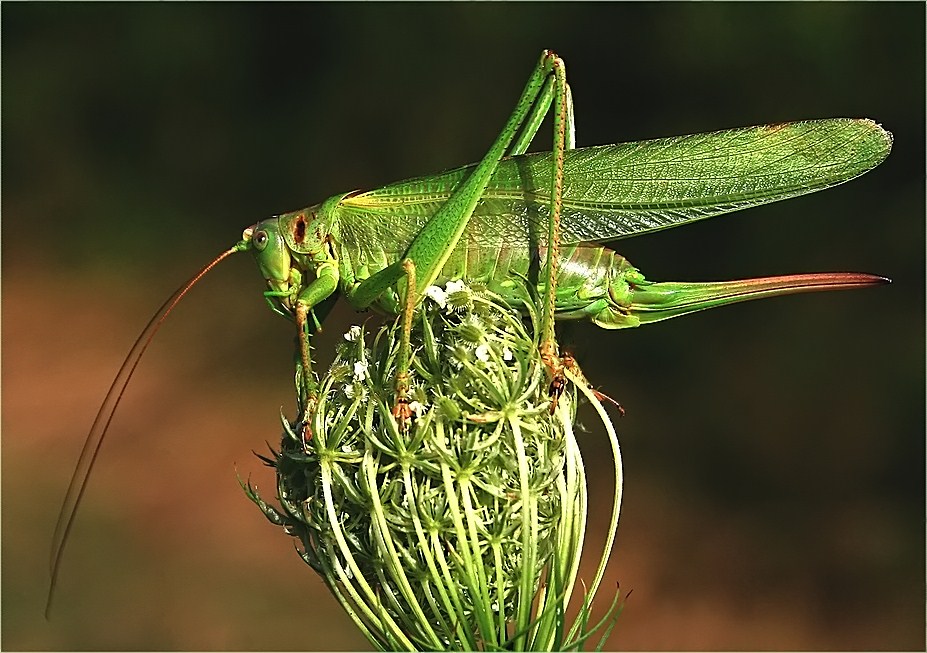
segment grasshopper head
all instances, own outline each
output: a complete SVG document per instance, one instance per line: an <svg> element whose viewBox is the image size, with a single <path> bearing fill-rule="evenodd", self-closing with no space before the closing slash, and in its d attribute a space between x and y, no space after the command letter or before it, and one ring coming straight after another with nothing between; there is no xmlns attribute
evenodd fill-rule
<svg viewBox="0 0 927 653"><path fill-rule="evenodd" d="M279 228L279 221L277 217L264 220L248 228L243 232L242 243L250 243L250 248L257 262L262 275L272 291L288 292L292 264L290 250Z"/></svg>

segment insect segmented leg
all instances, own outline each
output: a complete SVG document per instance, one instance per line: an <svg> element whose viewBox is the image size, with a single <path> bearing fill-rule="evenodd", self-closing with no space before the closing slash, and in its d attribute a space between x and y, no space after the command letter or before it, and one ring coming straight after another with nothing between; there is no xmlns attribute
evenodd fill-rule
<svg viewBox="0 0 927 653"><path fill-rule="evenodd" d="M506 157L523 153L534 136L549 107L554 93L552 75L560 58L548 51L544 51L512 113L502 131L481 161L420 230L406 250L404 256L414 261L417 268L417 294L421 295L425 288L434 283L460 240L499 164ZM369 277L350 291L350 302L357 308L365 308L400 281L403 274L401 264L397 261Z"/></svg>
<svg viewBox="0 0 927 653"><path fill-rule="evenodd" d="M395 404L393 408L393 416L397 421L401 430L405 430L411 421L413 413L410 407L409 393L410 389L410 380L409 371L411 356L410 334L412 321L417 299L416 286L416 270L414 262L407 258L402 261L402 267L405 273L407 282L407 290L401 320L402 327L400 345L396 367L395 388Z"/></svg>
<svg viewBox="0 0 927 653"><path fill-rule="evenodd" d="M296 306L295 317L299 335L300 356L303 369L303 374L305 379L311 377L312 371L308 324L309 305L299 302Z"/></svg>
<svg viewBox="0 0 927 653"><path fill-rule="evenodd" d="M303 416L302 420L305 425L310 422L318 401L319 384L312 365L312 337L322 330L322 322L334 306L338 296L329 292L321 301L301 298L296 301L293 311L293 316L297 326L297 336L299 401ZM306 440L311 439L311 434L307 426L304 426L304 435Z"/></svg>
<svg viewBox="0 0 927 653"><path fill-rule="evenodd" d="M301 371L301 379L302 397L301 402L303 429L303 440L308 441L312 439L312 433L310 425L318 399L318 388L312 368L310 336L308 321L308 317L311 311L309 305L302 302L296 302L295 319L297 325ZM320 328L314 316L316 331Z"/></svg>
<svg viewBox="0 0 927 653"><path fill-rule="evenodd" d="M554 104L554 133L552 153L553 162L547 256L545 266L546 273L545 300L542 316L541 331L542 337L538 350L551 378L551 414L556 409L557 401L565 386L563 367L559 357L554 330L554 316L556 305L556 282L560 248L560 218L562 203L565 150L575 149L575 125L571 90L566 81L565 65L562 59L551 51L544 51L540 66L547 74L543 88L534 101L531 113L525 118L518 138L507 151L507 157L524 154L538 130L552 103Z"/></svg>
<svg viewBox="0 0 927 653"><path fill-rule="evenodd" d="M565 150L574 146L574 136L572 102L567 84L564 61L555 55L551 62L551 71L554 89L554 133L552 155L553 165L551 183L551 200L547 242L545 300L541 321L541 341L538 352L547 367L551 381L551 414L556 410L557 402L565 383L564 379L563 364L560 359L554 328L556 304L556 282L558 270L560 247L560 218L562 203Z"/></svg>

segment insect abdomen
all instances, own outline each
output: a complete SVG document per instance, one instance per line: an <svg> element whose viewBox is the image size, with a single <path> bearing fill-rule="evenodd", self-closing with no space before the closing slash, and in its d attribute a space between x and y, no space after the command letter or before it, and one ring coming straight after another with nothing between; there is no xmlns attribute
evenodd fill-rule
<svg viewBox="0 0 927 653"><path fill-rule="evenodd" d="M627 314L622 301L630 290L629 279L641 276L626 259L612 250L601 246L580 244L562 247L558 268L556 294L556 319L589 319L606 328L637 326L637 321ZM525 247L502 246L498 248L479 247L459 248L444 267L435 284L442 285L451 280L462 279L472 286L482 286L500 295L516 307L523 302L524 295L523 287L527 281L537 287L537 297L543 297L545 278L540 263L546 260L546 248L535 249L533 254Z"/></svg>

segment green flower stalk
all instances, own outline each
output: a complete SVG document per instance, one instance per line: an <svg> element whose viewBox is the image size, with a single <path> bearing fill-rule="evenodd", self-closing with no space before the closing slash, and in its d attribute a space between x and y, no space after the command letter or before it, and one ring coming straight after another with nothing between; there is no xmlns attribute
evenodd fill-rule
<svg viewBox="0 0 927 653"><path fill-rule="evenodd" d="M381 328L368 349L363 328L353 326L340 346L336 360L321 381L316 409L307 417L311 439L304 438L303 417L292 423L282 418L284 430L280 452L265 460L277 470L279 510L265 503L249 483L244 489L271 521L299 540L301 556L320 576L369 641L380 650L579 650L600 629L602 646L618 612L618 595L599 624L591 623L591 603L600 584L616 533L621 487L620 453L613 428L597 397L573 371L552 412L547 372L538 354L537 318L530 300L524 302L527 318L497 297L450 282L445 289L430 287L413 323L410 405L415 417L408 425L394 418L396 366L401 344L401 319ZM568 629L565 616L576 582L584 540L588 502L585 474L573 427L578 396L589 398L611 439L615 458L615 491L610 531L595 577L580 602L579 614Z"/></svg>

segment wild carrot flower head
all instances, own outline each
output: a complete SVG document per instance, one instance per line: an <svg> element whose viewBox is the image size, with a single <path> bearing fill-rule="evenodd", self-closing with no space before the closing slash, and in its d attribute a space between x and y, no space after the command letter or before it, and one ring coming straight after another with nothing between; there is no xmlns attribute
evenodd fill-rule
<svg viewBox="0 0 927 653"><path fill-rule="evenodd" d="M594 399L583 386L568 385L552 414L548 373L539 357L534 315L527 300L528 319L496 297L453 282L444 288L430 287L413 324L410 409L415 417L405 425L394 418L396 360L400 345L400 319L380 329L369 346L363 330L354 326L340 345L337 358L321 382L317 408L308 418L312 438L304 441L302 428L285 420L281 450L269 461L277 470L280 511L266 504L249 485L246 489L270 519L299 540L302 558L317 572L371 642L383 650L560 650L579 646L589 634L588 611L605 563L604 559L572 629L564 626L564 613L574 587L584 535L587 504L585 476L573 429L578 388ZM621 467L616 466L616 502L608 553L616 519Z"/></svg>

